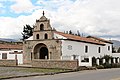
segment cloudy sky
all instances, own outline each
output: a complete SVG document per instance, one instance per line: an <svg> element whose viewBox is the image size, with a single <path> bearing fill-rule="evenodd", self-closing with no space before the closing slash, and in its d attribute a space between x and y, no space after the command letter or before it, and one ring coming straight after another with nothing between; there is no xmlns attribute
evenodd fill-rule
<svg viewBox="0 0 120 80"><path fill-rule="evenodd" d="M51 20L51 26L55 28L60 31L73 30L71 31L76 32L78 29L82 35L82 33L83 33L87 35L91 35L99 37L101 37L109 39L115 39L119 40L120 38L120 0L0 0L0 38L8 38L19 39L22 37L21 33L25 24L30 24L31 26L35 24L36 19L38 19L42 16L42 12L44 9L45 13L45 16Z"/></svg>

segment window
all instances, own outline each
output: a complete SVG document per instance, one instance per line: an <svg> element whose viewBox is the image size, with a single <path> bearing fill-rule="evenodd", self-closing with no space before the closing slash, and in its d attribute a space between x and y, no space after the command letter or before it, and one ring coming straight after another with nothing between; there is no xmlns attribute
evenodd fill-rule
<svg viewBox="0 0 120 80"><path fill-rule="evenodd" d="M7 59L7 53L2 53L2 59Z"/></svg>
<svg viewBox="0 0 120 80"><path fill-rule="evenodd" d="M14 51L14 53L17 53L19 51Z"/></svg>
<svg viewBox="0 0 120 80"><path fill-rule="evenodd" d="M98 53L100 53L101 52L101 48L99 46L98 48Z"/></svg>
<svg viewBox="0 0 120 80"><path fill-rule="evenodd" d="M89 57L81 56L81 62L89 62Z"/></svg>
<svg viewBox="0 0 120 80"><path fill-rule="evenodd" d="M42 23L40 26L40 30L44 30L44 25Z"/></svg>
<svg viewBox="0 0 120 80"><path fill-rule="evenodd" d="M39 34L37 34L36 37L36 39L39 39Z"/></svg>
<svg viewBox="0 0 120 80"><path fill-rule="evenodd" d="M110 46L108 46L108 51L110 51Z"/></svg>
<svg viewBox="0 0 120 80"><path fill-rule="evenodd" d="M68 50L72 50L72 46L70 45L68 45Z"/></svg>
<svg viewBox="0 0 120 80"><path fill-rule="evenodd" d="M85 53L89 52L88 51L88 46L85 46Z"/></svg>
<svg viewBox="0 0 120 80"><path fill-rule="evenodd" d="M44 36L45 39L48 39L48 35L46 33Z"/></svg>

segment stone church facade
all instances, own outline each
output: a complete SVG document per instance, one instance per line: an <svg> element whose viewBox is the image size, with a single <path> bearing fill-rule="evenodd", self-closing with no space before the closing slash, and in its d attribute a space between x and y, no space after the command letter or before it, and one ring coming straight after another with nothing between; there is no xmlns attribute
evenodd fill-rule
<svg viewBox="0 0 120 80"><path fill-rule="evenodd" d="M32 61L30 60L37 59L60 59L61 53L61 42L59 40L55 39L54 38L54 34L53 36L54 31L51 26L50 24L50 20L48 19L44 16L44 12L43 11L43 16L38 20L36 20L36 22L34 26L33 32L33 36L31 37L32 39L24 41L23 52L24 50L24 61L22 62L30 64L29 63Z"/></svg>

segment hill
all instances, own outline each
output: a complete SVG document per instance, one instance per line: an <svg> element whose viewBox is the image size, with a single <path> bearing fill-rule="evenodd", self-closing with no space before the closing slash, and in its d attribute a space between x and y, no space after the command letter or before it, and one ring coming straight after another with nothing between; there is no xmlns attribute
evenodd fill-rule
<svg viewBox="0 0 120 80"><path fill-rule="evenodd" d="M114 47L120 47L120 41L116 40L111 40L111 42L112 42Z"/></svg>
<svg viewBox="0 0 120 80"><path fill-rule="evenodd" d="M12 39L0 38L0 41L7 42L17 42L19 40Z"/></svg>

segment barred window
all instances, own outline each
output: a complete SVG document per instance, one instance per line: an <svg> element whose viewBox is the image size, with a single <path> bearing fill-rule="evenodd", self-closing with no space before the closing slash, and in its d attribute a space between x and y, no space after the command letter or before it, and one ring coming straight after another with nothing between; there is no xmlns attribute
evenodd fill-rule
<svg viewBox="0 0 120 80"><path fill-rule="evenodd" d="M2 53L2 59L7 59L7 53Z"/></svg>
<svg viewBox="0 0 120 80"><path fill-rule="evenodd" d="M101 48L99 46L98 48L98 53L100 53L101 52Z"/></svg>
<svg viewBox="0 0 120 80"><path fill-rule="evenodd" d="M108 51L110 51L110 46L108 46Z"/></svg>
<svg viewBox="0 0 120 80"><path fill-rule="evenodd" d="M88 46L85 46L85 53L88 53Z"/></svg>

